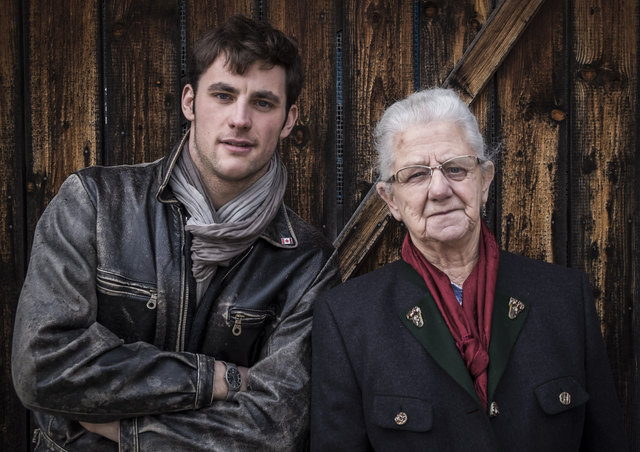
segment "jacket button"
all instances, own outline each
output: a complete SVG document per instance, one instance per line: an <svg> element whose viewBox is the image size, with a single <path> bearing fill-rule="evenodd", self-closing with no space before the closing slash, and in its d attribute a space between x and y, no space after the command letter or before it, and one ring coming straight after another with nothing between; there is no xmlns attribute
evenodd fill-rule
<svg viewBox="0 0 640 452"><path fill-rule="evenodd" d="M489 409L489 414L491 418L498 416L500 413L498 405L495 401L491 403Z"/></svg>
<svg viewBox="0 0 640 452"><path fill-rule="evenodd" d="M562 392L561 394L560 392L559 399L560 403L566 406L570 405L571 403L571 395L567 392Z"/></svg>
<svg viewBox="0 0 640 452"><path fill-rule="evenodd" d="M397 425L404 425L407 421L408 418L405 412L400 412L395 416L394 421L395 421Z"/></svg>

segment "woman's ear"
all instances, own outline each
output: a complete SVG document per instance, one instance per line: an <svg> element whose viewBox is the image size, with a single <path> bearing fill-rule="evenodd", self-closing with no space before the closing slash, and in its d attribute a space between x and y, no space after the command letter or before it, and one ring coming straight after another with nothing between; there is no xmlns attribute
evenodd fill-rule
<svg viewBox="0 0 640 452"><path fill-rule="evenodd" d="M482 164L481 170L482 178L483 178L482 183L482 191L483 189L482 195L483 203L487 203L488 197L489 189L495 174L495 168L493 162L487 161Z"/></svg>
<svg viewBox="0 0 640 452"><path fill-rule="evenodd" d="M388 207L391 213L397 221L401 222L402 220L400 213L395 203L393 194L390 189L390 184L387 182L378 182L376 185L376 189L380 197L384 200Z"/></svg>

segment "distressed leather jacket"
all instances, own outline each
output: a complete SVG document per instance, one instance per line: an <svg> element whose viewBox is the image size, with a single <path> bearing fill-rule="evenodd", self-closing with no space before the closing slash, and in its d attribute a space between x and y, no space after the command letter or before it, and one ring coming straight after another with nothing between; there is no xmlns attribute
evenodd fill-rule
<svg viewBox="0 0 640 452"><path fill-rule="evenodd" d="M36 229L28 272L19 301L13 339L12 370L15 389L23 404L33 412L38 427L34 434L35 450L103 451L300 450L307 439L310 390L310 341L312 306L319 292L338 283L336 259L330 243L285 206L260 238L226 267L219 267L206 296L196 305L189 249L190 237L184 230L187 215L167 184L180 150L179 145L168 158L141 165L85 168L69 176L44 212ZM249 367L248 388L227 401L213 401L214 358ZM120 445L85 430L77 421L104 422L120 419Z"/></svg>

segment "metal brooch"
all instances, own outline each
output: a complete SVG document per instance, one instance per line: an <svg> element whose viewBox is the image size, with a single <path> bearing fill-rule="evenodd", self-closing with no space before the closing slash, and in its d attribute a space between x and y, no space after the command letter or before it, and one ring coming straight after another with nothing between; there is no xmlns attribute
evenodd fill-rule
<svg viewBox="0 0 640 452"><path fill-rule="evenodd" d="M512 297L509 301L509 311L508 315L509 319L513 320L514 319L525 309L525 305L520 301Z"/></svg>
<svg viewBox="0 0 640 452"><path fill-rule="evenodd" d="M421 310L418 306L414 306L409 312L406 316L408 320L411 320L415 326L419 328L423 326L424 322L422 317Z"/></svg>

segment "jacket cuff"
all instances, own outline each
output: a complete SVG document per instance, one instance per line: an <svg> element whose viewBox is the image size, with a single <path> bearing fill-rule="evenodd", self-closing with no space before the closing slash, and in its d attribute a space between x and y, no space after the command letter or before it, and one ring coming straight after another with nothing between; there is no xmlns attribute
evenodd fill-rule
<svg viewBox="0 0 640 452"><path fill-rule="evenodd" d="M130 418L126 419L121 419L119 429L119 445L118 452L138 452L138 448L137 446L138 442L137 427L137 418Z"/></svg>
<svg viewBox="0 0 640 452"><path fill-rule="evenodd" d="M195 403L194 409L198 409L210 406L214 400L214 380L215 358L201 354L197 354L197 385L194 403Z"/></svg>

